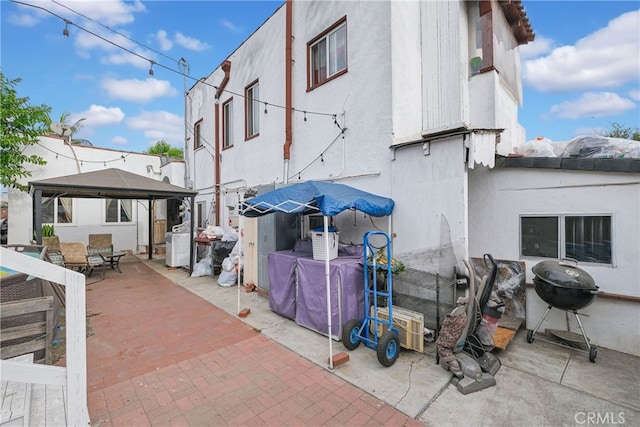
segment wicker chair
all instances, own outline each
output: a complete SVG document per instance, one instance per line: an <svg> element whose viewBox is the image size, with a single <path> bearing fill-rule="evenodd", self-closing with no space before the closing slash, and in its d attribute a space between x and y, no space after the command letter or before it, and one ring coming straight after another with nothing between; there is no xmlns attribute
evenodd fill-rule
<svg viewBox="0 0 640 427"><path fill-rule="evenodd" d="M60 245L65 267L87 273L88 277L92 275L94 269L100 267L101 272L101 276L104 280L105 272L105 261L103 257L99 255L90 255L84 243L78 242L60 242Z"/></svg>

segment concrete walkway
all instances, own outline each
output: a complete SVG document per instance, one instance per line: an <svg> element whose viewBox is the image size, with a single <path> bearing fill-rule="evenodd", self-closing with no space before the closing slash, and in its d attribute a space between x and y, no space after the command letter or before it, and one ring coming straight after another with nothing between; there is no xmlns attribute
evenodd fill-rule
<svg viewBox="0 0 640 427"><path fill-rule="evenodd" d="M129 256L121 265L124 273L108 272L106 280L88 287L87 303L93 335L88 339L89 411L93 425L354 425L510 426L640 424L640 359L599 347L597 363L589 363L587 354L537 340L529 345L522 329L505 351L496 353L502 362L495 387L464 396L450 382L451 375L440 368L431 355L404 350L393 367L385 368L378 363L375 352L363 346L349 353L350 361L329 371L327 364L328 339L270 311L267 299L257 293L240 292L240 307L252 310L247 318L238 318L238 289L221 287L210 277L190 277L184 270L166 268L164 259L144 260ZM334 353L346 351L340 342L332 342Z"/></svg>

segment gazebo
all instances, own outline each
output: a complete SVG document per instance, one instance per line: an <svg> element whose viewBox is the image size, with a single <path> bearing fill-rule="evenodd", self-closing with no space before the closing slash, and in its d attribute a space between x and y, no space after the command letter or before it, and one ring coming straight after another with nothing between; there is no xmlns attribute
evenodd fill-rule
<svg viewBox="0 0 640 427"><path fill-rule="evenodd" d="M156 200L173 199L189 199L190 206L194 206L194 200L197 192L129 172L114 168L104 170L64 176L29 182L29 192L32 197L33 227L37 244L42 244L42 197L100 198L149 200L148 222L149 226L149 259L152 259L153 249L152 202ZM190 272L193 271L194 257L194 247L190 245ZM192 214L190 228L192 235L194 228L194 218Z"/></svg>

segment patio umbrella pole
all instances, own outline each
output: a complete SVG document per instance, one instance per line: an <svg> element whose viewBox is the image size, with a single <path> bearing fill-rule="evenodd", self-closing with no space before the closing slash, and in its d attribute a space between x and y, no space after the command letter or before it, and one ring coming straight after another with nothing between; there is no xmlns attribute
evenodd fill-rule
<svg viewBox="0 0 640 427"><path fill-rule="evenodd" d="M325 214L323 217L324 226L325 266L326 289L327 303L327 319L329 343L329 367L332 371L334 368L333 362L332 339L332 317L331 308L330 285L331 285L330 278L329 244L328 231L328 218Z"/></svg>

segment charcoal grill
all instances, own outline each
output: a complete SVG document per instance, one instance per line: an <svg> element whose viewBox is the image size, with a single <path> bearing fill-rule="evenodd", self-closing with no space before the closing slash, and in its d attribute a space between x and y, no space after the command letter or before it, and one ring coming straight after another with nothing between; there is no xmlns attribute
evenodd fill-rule
<svg viewBox="0 0 640 427"><path fill-rule="evenodd" d="M575 317L585 344L589 353L589 360L594 364L597 356L597 348L591 345L586 335L577 311L588 306L594 302L596 296L603 293L595 283L592 277L585 271L577 267L577 261L572 259L564 259L560 261L546 261L536 264L532 269L534 276L534 285L537 295L548 304L547 310L534 329L527 331L527 342L532 343L538 330L552 308L564 310L567 318L567 332L560 333L552 334L558 337L566 337L571 333L569 329L568 312L572 311Z"/></svg>

